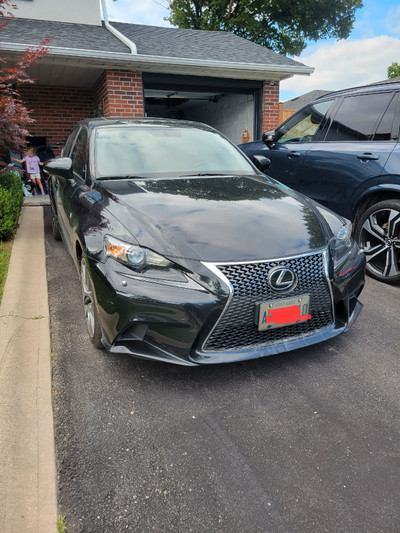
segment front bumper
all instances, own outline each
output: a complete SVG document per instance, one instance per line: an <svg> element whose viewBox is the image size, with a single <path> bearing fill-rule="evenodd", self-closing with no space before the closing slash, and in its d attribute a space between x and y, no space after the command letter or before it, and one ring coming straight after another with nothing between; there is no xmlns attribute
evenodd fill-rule
<svg viewBox="0 0 400 533"><path fill-rule="evenodd" d="M305 347L326 340L346 331L356 319L363 307L357 299L364 285L365 259L356 245L345 262L334 272L327 250L299 257L230 265L202 264L209 276L205 283L169 284L163 280L143 278L112 260L108 260L104 263L90 262L103 333L103 344L112 353L126 353L138 357L163 361L190 366L232 362L256 358ZM254 319L254 308L257 303L280 297L267 288L265 280L268 269L280 264L287 265L298 271L300 281L292 295L311 293L311 310L313 318L306 326L293 325L279 328L273 332L259 332Z"/></svg>

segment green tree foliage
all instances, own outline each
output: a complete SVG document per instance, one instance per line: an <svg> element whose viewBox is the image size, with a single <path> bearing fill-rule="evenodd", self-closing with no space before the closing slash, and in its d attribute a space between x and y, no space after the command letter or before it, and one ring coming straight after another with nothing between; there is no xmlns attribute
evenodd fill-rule
<svg viewBox="0 0 400 533"><path fill-rule="evenodd" d="M204 30L225 30L252 41L280 53L291 55L299 55L307 46L306 40L316 41L325 38L345 39L349 36L354 23L356 9L363 7L362 0L193 0L171 0L169 4L170 15L166 20L179 27Z"/></svg>
<svg viewBox="0 0 400 533"><path fill-rule="evenodd" d="M388 79L400 77L400 65L398 62L394 62L388 67L387 71Z"/></svg>
<svg viewBox="0 0 400 533"><path fill-rule="evenodd" d="M0 174L0 241L5 241L11 238L16 229L21 210L23 199L22 181L19 175L12 172L8 172L6 173Z"/></svg>

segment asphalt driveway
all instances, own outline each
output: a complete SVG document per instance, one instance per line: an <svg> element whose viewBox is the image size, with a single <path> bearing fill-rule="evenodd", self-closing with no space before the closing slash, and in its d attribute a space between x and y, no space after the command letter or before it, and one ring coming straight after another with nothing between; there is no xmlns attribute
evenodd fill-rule
<svg viewBox="0 0 400 533"><path fill-rule="evenodd" d="M172 532L286 533L290 532L393 533L399 530L400 364L398 335L399 287L383 285L369 279L361 299L365 307L358 321L350 332L326 343L287 354L232 365L190 368L136 360L127 356L117 356L95 350L86 336L77 272L62 243L52 241L50 215L46 207L46 242L52 345L60 513L65 514L70 533Z"/></svg>

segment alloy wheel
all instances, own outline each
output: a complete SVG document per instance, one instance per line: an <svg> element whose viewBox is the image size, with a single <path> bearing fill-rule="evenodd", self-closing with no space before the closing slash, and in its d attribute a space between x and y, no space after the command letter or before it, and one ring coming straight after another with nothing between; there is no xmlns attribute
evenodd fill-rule
<svg viewBox="0 0 400 533"><path fill-rule="evenodd" d="M91 339L94 337L96 325L96 314L94 296L92 286L88 269L84 258L82 258L81 263L81 283L84 309L87 327Z"/></svg>
<svg viewBox="0 0 400 533"><path fill-rule="evenodd" d="M367 271L374 277L383 281L391 282L396 281L400 278L400 202L396 201L380 203L367 211L360 221L360 227L358 239L367 260ZM399 205L386 205L394 202Z"/></svg>

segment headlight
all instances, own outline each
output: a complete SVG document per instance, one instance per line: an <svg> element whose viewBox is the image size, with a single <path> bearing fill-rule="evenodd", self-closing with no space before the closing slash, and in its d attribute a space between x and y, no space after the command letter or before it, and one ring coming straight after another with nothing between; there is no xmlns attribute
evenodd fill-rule
<svg viewBox="0 0 400 533"><path fill-rule="evenodd" d="M339 266L346 258L349 254L351 250L353 241L351 236L352 230L352 226L350 222L348 222L342 226L335 236L331 238L330 245L333 256L334 264L335 268Z"/></svg>
<svg viewBox="0 0 400 533"><path fill-rule="evenodd" d="M172 266L172 263L164 257L148 249L135 245L130 244L110 236L106 236L104 240L104 246L106 255L113 258L122 263L138 271L141 271L149 267L156 267L163 268Z"/></svg>

